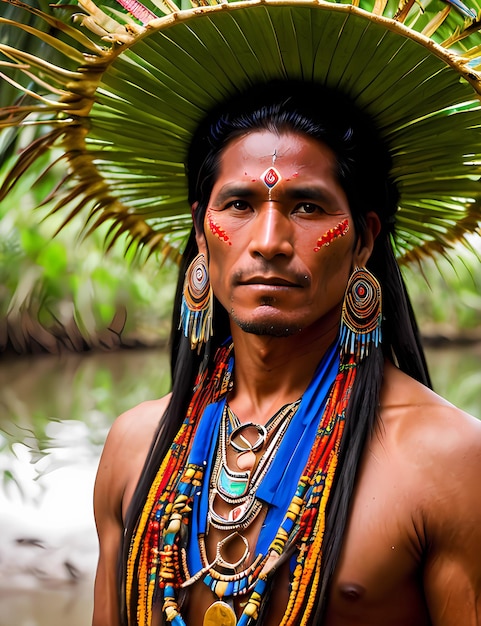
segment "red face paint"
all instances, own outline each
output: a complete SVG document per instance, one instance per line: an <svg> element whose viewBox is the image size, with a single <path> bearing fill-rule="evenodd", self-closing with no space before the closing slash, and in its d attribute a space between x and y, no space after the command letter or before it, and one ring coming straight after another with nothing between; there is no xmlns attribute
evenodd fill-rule
<svg viewBox="0 0 481 626"><path fill-rule="evenodd" d="M348 219L345 219L336 226L326 231L318 241L317 245L314 249L315 252L318 252L322 247L330 245L331 242L338 238L342 237L348 233L349 229L349 223Z"/></svg>
<svg viewBox="0 0 481 626"><path fill-rule="evenodd" d="M232 245L227 234L212 218L211 214L209 212L208 217L208 226L211 232L222 241L223 241L229 245Z"/></svg>

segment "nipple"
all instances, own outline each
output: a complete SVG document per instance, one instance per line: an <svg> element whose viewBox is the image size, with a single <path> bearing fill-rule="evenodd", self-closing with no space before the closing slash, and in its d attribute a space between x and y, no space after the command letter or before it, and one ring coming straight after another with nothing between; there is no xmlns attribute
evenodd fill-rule
<svg viewBox="0 0 481 626"><path fill-rule="evenodd" d="M350 602L357 602L364 596L365 590L363 586L353 583L342 583L339 587L340 594L342 598Z"/></svg>

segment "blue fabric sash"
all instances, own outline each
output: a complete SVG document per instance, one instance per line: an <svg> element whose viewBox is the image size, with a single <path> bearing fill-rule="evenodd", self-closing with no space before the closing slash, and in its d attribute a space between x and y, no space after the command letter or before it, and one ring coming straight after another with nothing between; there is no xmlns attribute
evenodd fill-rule
<svg viewBox="0 0 481 626"><path fill-rule="evenodd" d="M269 505L265 523L258 538L256 553L265 555L283 519L294 494L314 443L318 425L331 387L337 374L339 365L339 349L337 341L325 354L301 400L299 407L286 432L269 470L257 490L257 498ZM225 396L222 400L206 407L197 430L188 462L205 467L203 486L194 496L189 542L187 553L189 571L192 575L202 568L197 539L198 534L205 533L207 520L209 481L215 457L221 418L226 401Z"/></svg>

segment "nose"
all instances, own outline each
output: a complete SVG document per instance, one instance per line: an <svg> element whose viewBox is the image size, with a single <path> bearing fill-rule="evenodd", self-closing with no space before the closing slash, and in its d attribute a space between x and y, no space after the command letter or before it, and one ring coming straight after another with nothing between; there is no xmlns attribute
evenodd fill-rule
<svg viewBox="0 0 481 626"><path fill-rule="evenodd" d="M279 255L288 257L292 255L293 251L292 240L292 227L289 217L273 205L271 205L260 211L256 217L253 231L253 235L249 245L249 251L254 256L261 256L266 259L271 259Z"/></svg>

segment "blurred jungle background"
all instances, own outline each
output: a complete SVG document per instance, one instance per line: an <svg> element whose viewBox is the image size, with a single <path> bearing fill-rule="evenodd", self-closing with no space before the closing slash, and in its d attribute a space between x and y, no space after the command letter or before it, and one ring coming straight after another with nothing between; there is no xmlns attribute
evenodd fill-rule
<svg viewBox="0 0 481 626"><path fill-rule="evenodd" d="M47 198L54 181L64 177L62 162L40 175L56 155L48 154L43 165L34 167L0 204L0 602L0 626L88 626L92 607L92 586L97 550L91 502L95 471L106 435L114 417L140 401L162 396L169 388L168 356L166 351L176 266L127 248L127 242L120 240L107 251L107 226L86 237L83 216L76 216L57 233L66 215L50 214L54 206ZM423 335L435 389L453 403L481 417L481 242L473 237L471 246L454 249L449 260L439 259L403 269ZM0 134L0 185L11 185L7 174L22 148L35 138L34 128L19 135L6 130ZM0 105L7 106L19 98L19 91L7 83L0 82ZM38 54L38 40L18 41L14 43ZM0 43L10 42L14 33L0 24ZM17 17L14 7L0 3L2 17ZM48 11L48 3L39 1L37 5Z"/></svg>

